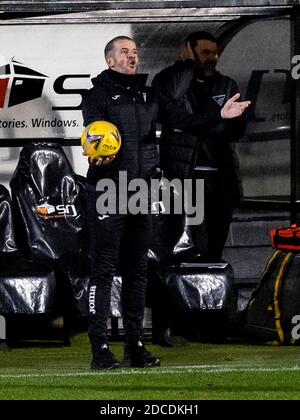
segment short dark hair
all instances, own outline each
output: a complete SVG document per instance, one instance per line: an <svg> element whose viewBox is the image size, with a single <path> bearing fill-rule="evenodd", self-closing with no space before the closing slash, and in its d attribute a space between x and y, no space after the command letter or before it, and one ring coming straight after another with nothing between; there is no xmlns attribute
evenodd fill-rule
<svg viewBox="0 0 300 420"><path fill-rule="evenodd" d="M109 55L110 56L114 49L115 43L116 41L121 40L127 40L134 41L133 39L127 36L118 36L114 38L107 43L104 50L104 55L106 59Z"/></svg>
<svg viewBox="0 0 300 420"><path fill-rule="evenodd" d="M197 41L202 40L208 40L214 42L218 45L218 42L215 36L208 32L204 31L198 31L188 35L185 40L185 46L189 42L192 49L193 49L196 47L197 43Z"/></svg>

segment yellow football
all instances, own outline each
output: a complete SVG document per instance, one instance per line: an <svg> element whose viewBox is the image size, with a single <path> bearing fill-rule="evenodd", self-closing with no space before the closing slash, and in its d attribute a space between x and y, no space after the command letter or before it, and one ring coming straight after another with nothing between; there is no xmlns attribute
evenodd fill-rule
<svg viewBox="0 0 300 420"><path fill-rule="evenodd" d="M92 158L97 158L101 156L108 156L115 155L119 150L121 146L121 136L117 127L113 124L107 121L94 121L87 126L84 130L81 137L81 144L86 155Z"/></svg>

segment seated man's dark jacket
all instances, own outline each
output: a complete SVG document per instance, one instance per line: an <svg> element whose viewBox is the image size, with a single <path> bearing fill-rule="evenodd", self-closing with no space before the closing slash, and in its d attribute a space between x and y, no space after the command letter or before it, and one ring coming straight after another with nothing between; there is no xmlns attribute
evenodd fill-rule
<svg viewBox="0 0 300 420"><path fill-rule="evenodd" d="M200 130L204 132L217 124L221 121L220 112L215 110L208 115L202 113L195 115L188 111L182 111L167 97L150 87L145 86L147 75L126 75L110 70L106 70L92 80L94 86L84 95L82 109L85 127L93 121L103 120L108 121L116 125L120 132L122 140L122 145L114 160L110 164L97 166L90 163L87 179L88 184L95 185L99 179L106 178L117 179L119 171L127 171L128 180L136 178L150 179L158 164L158 157L156 141L156 121L161 120L168 126L180 129L194 135Z"/></svg>
<svg viewBox="0 0 300 420"><path fill-rule="evenodd" d="M240 195L240 182L238 174L238 162L231 143L237 141L243 135L246 125L244 116L230 120L222 120L216 125L207 130L199 130L196 136L178 132L169 127L163 126L160 144L160 166L164 171L164 175L169 178L189 178L195 166L207 166L217 168L222 176L226 178L226 182L230 189L233 200L238 202ZM178 62L156 75L153 81L153 86L164 95L174 102L179 108L193 112L219 112L228 99L240 91L234 80L218 73L212 78L200 79L196 77L195 61L188 60Z"/></svg>

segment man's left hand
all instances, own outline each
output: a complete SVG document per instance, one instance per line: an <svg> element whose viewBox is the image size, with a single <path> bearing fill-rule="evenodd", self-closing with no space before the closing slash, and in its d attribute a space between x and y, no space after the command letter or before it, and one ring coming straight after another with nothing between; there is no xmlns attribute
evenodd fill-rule
<svg viewBox="0 0 300 420"><path fill-rule="evenodd" d="M221 110L221 117L224 119L229 119L241 116L251 103L251 101L247 101L237 102L240 97L240 93L238 93L235 95L227 101Z"/></svg>

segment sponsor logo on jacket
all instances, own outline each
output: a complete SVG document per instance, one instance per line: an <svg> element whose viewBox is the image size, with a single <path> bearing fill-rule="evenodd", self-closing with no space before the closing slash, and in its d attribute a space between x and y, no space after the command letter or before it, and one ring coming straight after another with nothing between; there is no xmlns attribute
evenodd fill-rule
<svg viewBox="0 0 300 420"><path fill-rule="evenodd" d="M221 107L223 106L226 96L225 94L219 94L221 95L216 95L212 97L215 102Z"/></svg>

